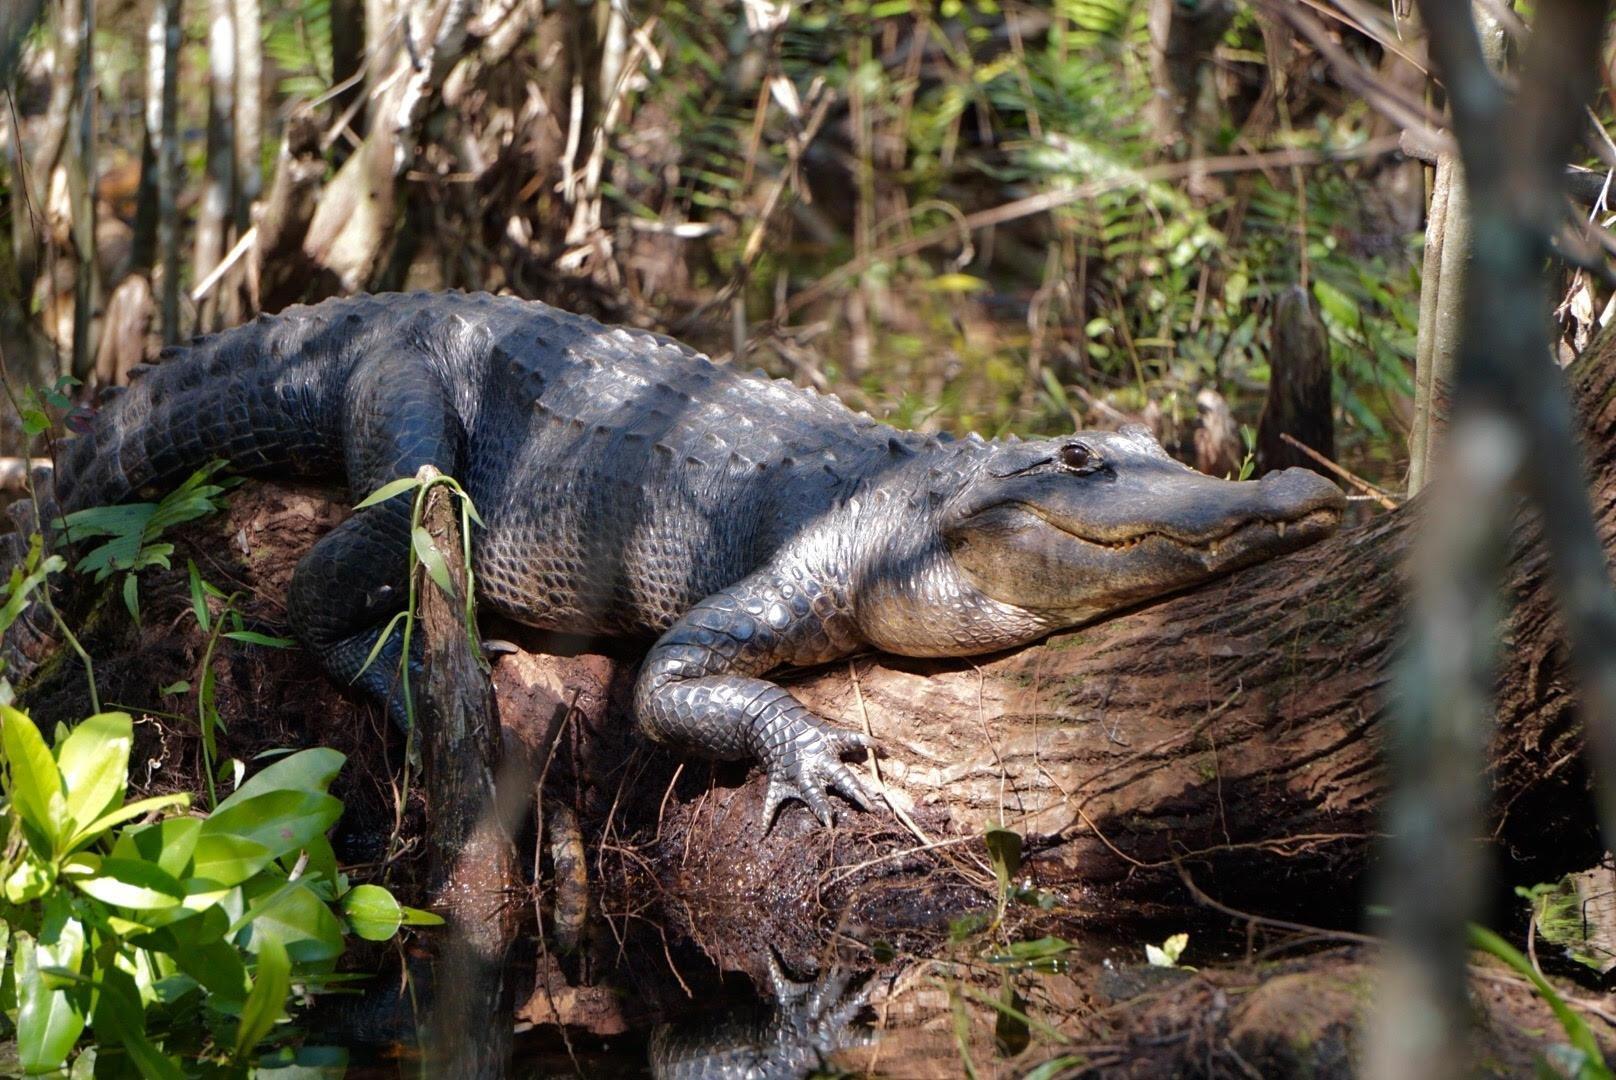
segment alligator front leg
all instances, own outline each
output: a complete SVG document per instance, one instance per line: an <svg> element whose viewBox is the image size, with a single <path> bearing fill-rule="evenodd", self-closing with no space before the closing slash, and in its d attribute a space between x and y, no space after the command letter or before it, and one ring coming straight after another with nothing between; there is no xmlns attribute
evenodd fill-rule
<svg viewBox="0 0 1616 1080"><path fill-rule="evenodd" d="M827 827L833 821L825 789L833 790L864 810L870 807L870 793L840 758L869 746L863 734L830 727L779 686L759 677L777 666L821 663L853 652L860 644L852 618L828 591L813 581L767 569L701 602L665 633L649 653L636 686L634 707L642 730L651 738L679 749L722 760L758 759L770 775L762 818L766 830L784 799L799 798Z"/></svg>

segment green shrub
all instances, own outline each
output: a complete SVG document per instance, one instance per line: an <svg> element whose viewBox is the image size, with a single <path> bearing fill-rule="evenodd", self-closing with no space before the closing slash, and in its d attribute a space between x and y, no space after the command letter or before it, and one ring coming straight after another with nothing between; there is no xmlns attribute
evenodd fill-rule
<svg viewBox="0 0 1616 1080"><path fill-rule="evenodd" d="M316 992L332 977L348 931L375 940L390 938L404 923L439 922L436 917L401 907L379 886L348 887L326 835L343 808L327 791L345 758L329 748L290 753L252 776L205 817L185 814L190 797L178 794L126 802L132 722L125 713L101 713L56 734L54 749L24 712L0 705L5 843L0 868L0 1008L14 1027L20 1063L29 1072L53 1071L67 1062L87 1029L95 1036L98 1076L123 1058L145 1076L184 1076L180 1060L241 1068L284 1016L293 988Z"/></svg>

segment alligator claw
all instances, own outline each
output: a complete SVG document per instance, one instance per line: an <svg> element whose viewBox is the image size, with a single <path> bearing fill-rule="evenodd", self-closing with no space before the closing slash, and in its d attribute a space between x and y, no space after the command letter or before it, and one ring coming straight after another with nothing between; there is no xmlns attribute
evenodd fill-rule
<svg viewBox="0 0 1616 1080"><path fill-rule="evenodd" d="M797 799L805 804L823 826L830 827L834 821L833 811L825 793L827 789L835 792L864 812L872 809L873 797L862 781L840 758L843 754L863 751L870 746L869 738L860 733L816 726L807 737L801 737L787 750L782 760L769 764L770 779L763 803L763 823L765 831L771 828L779 808L787 799Z"/></svg>

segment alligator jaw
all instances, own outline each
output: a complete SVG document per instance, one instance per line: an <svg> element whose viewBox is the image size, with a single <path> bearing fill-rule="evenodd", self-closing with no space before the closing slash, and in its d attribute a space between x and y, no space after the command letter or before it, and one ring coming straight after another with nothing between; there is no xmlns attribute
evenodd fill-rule
<svg viewBox="0 0 1616 1080"><path fill-rule="evenodd" d="M1199 559L1210 573L1230 568L1237 560L1255 554L1257 558L1273 557L1303 547L1329 535L1337 528L1341 516L1338 508L1325 507L1307 511L1298 517L1273 519L1255 518L1239 522L1216 534L1197 537L1180 536L1165 530L1148 529L1122 539L1097 538L1062 529L1071 539L1110 552L1128 552L1146 545L1190 553ZM1061 524L1037 512L1037 507L1025 506L1027 510L1059 529Z"/></svg>

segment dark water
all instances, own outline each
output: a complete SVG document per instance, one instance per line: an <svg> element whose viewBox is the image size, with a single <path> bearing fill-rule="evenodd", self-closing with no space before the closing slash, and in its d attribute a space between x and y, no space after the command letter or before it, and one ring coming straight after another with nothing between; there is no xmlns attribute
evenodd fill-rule
<svg viewBox="0 0 1616 1080"><path fill-rule="evenodd" d="M872 1042L874 1013L867 1005L872 969L836 964L820 972L790 973L764 941L750 958L763 968L757 981L738 971L721 971L693 943L668 940L664 928L643 925L622 940L596 934L592 951L557 958L531 937L520 943L508 968L514 1008L507 1012L488 1002L485 1023L513 1025L510 1059L503 1063L427 1059L437 1001L464 988L436 985L430 957L382 958L383 971L358 994L324 995L303 1016L306 1046L341 1048L347 1066L330 1068L327 1074L358 1078L433 1075L652 1077L679 1080L811 1076L828 1068L836 1051ZM304 1058L313 1065L321 1052L310 1052Z"/></svg>

